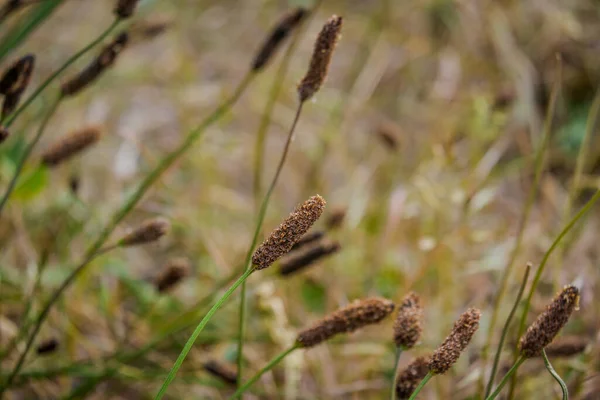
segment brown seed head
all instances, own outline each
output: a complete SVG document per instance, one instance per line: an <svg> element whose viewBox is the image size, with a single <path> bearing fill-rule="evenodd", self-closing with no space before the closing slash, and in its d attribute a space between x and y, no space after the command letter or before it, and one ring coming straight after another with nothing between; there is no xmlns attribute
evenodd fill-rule
<svg viewBox="0 0 600 400"><path fill-rule="evenodd" d="M5 117L13 112L16 108L24 91L25 91L29 83L35 63L35 56L31 54L28 54L15 62L4 74L0 80L0 94L4 95L5 97L2 110L2 116Z"/></svg>
<svg viewBox="0 0 600 400"><path fill-rule="evenodd" d="M182 258L176 258L176 259L169 260L154 280L154 285L158 292L163 293L168 291L175 287L181 280L190 275L191 269L189 260Z"/></svg>
<svg viewBox="0 0 600 400"><path fill-rule="evenodd" d="M429 371L429 359L425 357L418 357L411 362L407 367L399 372L396 379L396 393L399 400L408 400L422 379L426 376Z"/></svg>
<svg viewBox="0 0 600 400"><path fill-rule="evenodd" d="M61 138L51 145L48 149L44 151L41 157L43 164L49 167L54 167L58 165L95 144L101 138L101 130L97 127L87 127L71 133Z"/></svg>
<svg viewBox="0 0 600 400"><path fill-rule="evenodd" d="M448 371L451 367L458 359L469 343L475 333L479 327L479 322L481 314L479 309L471 308L464 312L455 323L453 329L450 334L433 354L430 361L429 370L434 374L442 374Z"/></svg>
<svg viewBox="0 0 600 400"><path fill-rule="evenodd" d="M10 135L10 132L4 127L0 127L0 143L4 142Z"/></svg>
<svg viewBox="0 0 600 400"><path fill-rule="evenodd" d="M325 233L325 232L321 230L316 230L318 231L312 231L307 233L300 238L300 240L293 245L291 251L294 251L299 249L309 244L312 244L317 241L324 237Z"/></svg>
<svg viewBox="0 0 600 400"><path fill-rule="evenodd" d="M394 340L397 347L404 349L410 349L419 341L422 331L422 324L423 310L420 304L420 298L415 292L411 292L405 296L399 307L398 314L394 324Z"/></svg>
<svg viewBox="0 0 600 400"><path fill-rule="evenodd" d="M252 66L252 70L256 72L262 69L269 61L278 49L285 39L304 19L309 12L303 8L298 8L283 17L274 28L260 49L253 61Z"/></svg>
<svg viewBox="0 0 600 400"><path fill-rule="evenodd" d="M326 78L334 49L339 39L342 26L342 18L333 14L323 27L315 43L315 44L309 68L305 76L298 86L299 101L303 102L309 99L319 90Z"/></svg>
<svg viewBox="0 0 600 400"><path fill-rule="evenodd" d="M254 253L252 257L252 262L255 270L267 268L283 255L289 252L293 245L303 236L322 214L326 204L325 200L321 196L317 195L310 198L294 210L284 221L280 226L273 231L270 235L258 248Z"/></svg>
<svg viewBox="0 0 600 400"><path fill-rule="evenodd" d="M128 33L124 32L119 35L109 44L104 48L96 59L77 75L62 84L61 89L62 96L73 96L85 88L92 83L98 78L111 66L113 65L117 57L123 50L127 44L129 38Z"/></svg>
<svg viewBox="0 0 600 400"><path fill-rule="evenodd" d="M341 227L345 219L347 213L346 208L342 207L336 207L329 215L325 224L326 224L328 230L333 230L337 229Z"/></svg>
<svg viewBox="0 0 600 400"><path fill-rule="evenodd" d="M560 337L555 340L546 347L545 350L548 357L570 357L584 352L590 343L590 342L587 338L580 336L573 335L569 336Z"/></svg>
<svg viewBox="0 0 600 400"><path fill-rule="evenodd" d="M117 242L119 246L133 246L153 242L166 235L170 227L169 221L164 218L159 217L157 218L151 219L144 222L130 233Z"/></svg>
<svg viewBox="0 0 600 400"><path fill-rule="evenodd" d="M50 338L40 343L37 347L36 351L38 355L44 355L52 353L58 348L59 344L58 340L55 338Z"/></svg>
<svg viewBox="0 0 600 400"><path fill-rule="evenodd" d="M552 302L543 313L539 315L520 340L519 346L521 354L527 358L537 356L541 353L542 349L549 345L562 328L567 322L573 311L578 307L579 297L579 290L574 286L566 286L553 300Z"/></svg>
<svg viewBox="0 0 600 400"><path fill-rule="evenodd" d="M215 360L211 360L203 364L204 369L210 374L222 380L231 385L235 385L237 382L237 373L229 367Z"/></svg>
<svg viewBox="0 0 600 400"><path fill-rule="evenodd" d="M130 26L129 31L132 42L138 42L144 40L150 40L162 34L173 25L173 20L164 16L159 15L150 19L134 23Z"/></svg>
<svg viewBox="0 0 600 400"><path fill-rule="evenodd" d="M299 333L296 340L297 344L303 348L312 347L321 343L340 333L348 333L353 332L367 325L375 324L381 321L393 312L394 308L394 303L386 299L380 298L368 298L370 299L358 300L343 308L336 311L319 321L310 328L304 330Z"/></svg>
<svg viewBox="0 0 600 400"><path fill-rule="evenodd" d="M23 0L8 0L2 8L0 8L0 21L2 21L8 17L8 16L16 11L25 5Z"/></svg>
<svg viewBox="0 0 600 400"><path fill-rule="evenodd" d="M280 275L287 276L297 272L309 266L315 262L323 258L338 252L341 247L339 242L327 239L323 239L315 243L306 245L297 250L288 253L280 262Z"/></svg>
<svg viewBox="0 0 600 400"><path fill-rule="evenodd" d="M118 0L114 11L117 17L124 19L128 18L132 16L139 1L140 0Z"/></svg>

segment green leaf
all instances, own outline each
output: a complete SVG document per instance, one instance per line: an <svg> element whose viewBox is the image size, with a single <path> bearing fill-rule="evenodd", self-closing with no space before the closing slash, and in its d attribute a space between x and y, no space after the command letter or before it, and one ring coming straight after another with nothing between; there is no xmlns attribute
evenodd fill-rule
<svg viewBox="0 0 600 400"><path fill-rule="evenodd" d="M326 291L325 287L317 282L311 280L307 280L303 282L301 289L301 295L304 303L307 308L312 312L321 314L325 311L326 307Z"/></svg>
<svg viewBox="0 0 600 400"><path fill-rule="evenodd" d="M19 182L13 194L13 198L18 200L25 201L32 199L42 191L46 187L48 179L48 169L40 166L33 170L28 171Z"/></svg>

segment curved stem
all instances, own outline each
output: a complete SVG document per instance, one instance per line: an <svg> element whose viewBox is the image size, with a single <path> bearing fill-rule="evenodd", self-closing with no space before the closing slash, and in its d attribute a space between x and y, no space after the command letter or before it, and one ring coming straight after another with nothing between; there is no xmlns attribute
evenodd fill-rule
<svg viewBox="0 0 600 400"><path fill-rule="evenodd" d="M561 386L562 394L562 399L564 400L568 400L569 396L568 395L568 389L565 383L560 376L555 370L551 364L544 349L542 349L542 356L546 367L549 372L559 384Z"/></svg>
<svg viewBox="0 0 600 400"><path fill-rule="evenodd" d="M293 137L294 132L300 117L304 102L300 102L297 109L296 113L288 134L281 157L274 176L262 202L259 212L257 221L251 244L246 255L245 264L248 271L251 267L251 262L252 254L257 243L260 232L265 218L266 212L271 196L278 181L281 172L285 163ZM238 384L241 382L242 372L245 323L246 293L246 284L242 283L239 311L238 349L237 358L238 372L237 370Z"/></svg>
<svg viewBox="0 0 600 400"><path fill-rule="evenodd" d="M490 396L486 397L486 400L492 400L496 398L512 376L516 373L517 370L520 366L526 359L525 357L521 356L520 356L515 363L508 372L503 378L500 383L496 389Z"/></svg>
<svg viewBox="0 0 600 400"><path fill-rule="evenodd" d="M155 398L155 400L161 399L166 392L167 388L174 379L178 371L194 344L199 335L215 313L225 302L238 287L241 284L248 278L253 271L252 269L247 269L240 277L223 295L213 306L200 322L188 340L167 376Z"/></svg>
<svg viewBox="0 0 600 400"><path fill-rule="evenodd" d="M396 354L395 361L393 378L390 398L393 400L396 400L397 396L396 395L396 390L398 367L402 352L402 348L398 347L396 349Z"/></svg>
<svg viewBox="0 0 600 400"><path fill-rule="evenodd" d="M0 216L9 198L16 186L19 177L24 167L25 163L44 132L47 125L57 109L61 101L62 97L57 97L52 103L40 125L35 137L28 145L17 164L16 170L0 202Z"/></svg>
<svg viewBox="0 0 600 400"><path fill-rule="evenodd" d="M488 382L484 397L488 397L493 387L495 377L499 363L501 352L513 317L516 311L521 300L527 283L531 268L531 264L529 262L526 266L526 268L523 279L512 309L507 319L503 328L501 336L500 341L497 348L491 373Z"/></svg>
<svg viewBox="0 0 600 400"><path fill-rule="evenodd" d="M297 344L291 347L284 351L274 358L264 367L234 393L229 399L234 399L238 398L258 380L262 375L270 370L287 356L295 350L299 348Z"/></svg>
<svg viewBox="0 0 600 400"><path fill-rule="evenodd" d="M432 372L428 372L428 373L419 384L415 389L411 396L410 396L409 400L415 400L417 397L419 393L427 383L433 376Z"/></svg>
<svg viewBox="0 0 600 400"><path fill-rule="evenodd" d="M19 115L58 77L70 66L81 57L100 43L116 28L120 21L120 19L116 19L109 27L94 40L72 56L57 70L50 75L22 104L15 112L8 117L4 125L7 128L11 126Z"/></svg>

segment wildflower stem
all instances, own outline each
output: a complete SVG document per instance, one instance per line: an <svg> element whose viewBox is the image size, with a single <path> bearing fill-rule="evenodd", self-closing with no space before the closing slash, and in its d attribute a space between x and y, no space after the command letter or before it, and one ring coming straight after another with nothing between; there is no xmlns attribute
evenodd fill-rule
<svg viewBox="0 0 600 400"><path fill-rule="evenodd" d="M417 397L419 393L427 383L433 376L433 373L430 371L423 379L415 389L411 396L410 396L409 400L415 400Z"/></svg>
<svg viewBox="0 0 600 400"><path fill-rule="evenodd" d="M396 390L398 367L402 352L403 349L401 347L397 347L396 350L395 361L393 378L392 383L391 393L390 397L392 400L396 400Z"/></svg>
<svg viewBox="0 0 600 400"><path fill-rule="evenodd" d="M531 264L527 263L523 279L512 309L507 319L503 328L498 346L496 352L492 368L486 389L484 397L488 397L491 392L499 363L500 358L502 349L512 320L516 311L521 300L527 283L531 268Z"/></svg>
<svg viewBox="0 0 600 400"><path fill-rule="evenodd" d="M546 367L549 372L559 384L561 387L562 392L563 396L562 399L564 400L568 400L569 396L568 395L568 389L565 383L560 376L555 370L551 364L544 349L542 349L542 356L544 360L544 363Z"/></svg>
<svg viewBox="0 0 600 400"><path fill-rule="evenodd" d="M229 399L234 399L238 398L258 380L262 375L270 370L280 362L288 355L300 347L298 344L294 344L294 345L284 351L274 358L264 367L249 380L240 387Z"/></svg>
<svg viewBox="0 0 600 400"><path fill-rule="evenodd" d="M200 322L188 340L167 376L155 398L155 400L161 399L166 392L168 387L175 377L178 371L194 344L194 343L206 325L219 308L220 308L231 295L250 275L254 271L251 269L247 269L240 277L222 296L213 306Z"/></svg>
<svg viewBox="0 0 600 400"><path fill-rule="evenodd" d="M492 400L496 398L499 394L503 388L508 382L511 377L515 374L520 365L527 359L521 355L503 378L495 390L490 396L486 397L486 400Z"/></svg>

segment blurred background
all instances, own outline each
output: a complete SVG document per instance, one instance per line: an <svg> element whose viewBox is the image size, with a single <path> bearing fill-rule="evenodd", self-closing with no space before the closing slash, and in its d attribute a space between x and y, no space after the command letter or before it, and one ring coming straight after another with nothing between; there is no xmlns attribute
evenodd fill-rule
<svg viewBox="0 0 600 400"><path fill-rule="evenodd" d="M292 146L266 215L262 239L298 204L317 192L329 202L326 213L316 227L341 244L338 252L293 275L281 278L274 267L250 278L248 285L248 320L245 350L246 378L292 342L298 330L354 299L376 295L399 301L411 289L420 294L426 310L422 343L401 359L401 366L439 346L460 313L472 306L483 310L480 330L464 356L448 375L434 379L421 397L431 399L475 399L482 370L481 355L502 273L511 259L526 201L533 185L535 152L541 142L552 84L561 86L550 132L551 139L533 207L527 220L493 339L492 356L503 324L513 303L527 261L536 267L558 233L599 186L600 146L591 108L600 80L600 4L597 0L524 2L456 0L398 1L143 0L131 21L132 40L115 65L86 91L62 104L33 153L0 221L0 345L7 346L67 275L110 218L145 174L233 91L249 69L257 49L281 16L295 7L315 8L305 24L291 37L221 120L209 127L202 139L164 174L111 237L115 240L148 218L162 215L172 222L172 231L155 244L115 250L96 259L54 307L35 344L55 339L59 346L48 354L30 354L8 399L65 399L79 387L102 377L83 399L152 399L215 290L240 271L255 225L259 202L277 166L297 105L296 86L307 69L315 37L329 15L343 15L345 24L323 89L304 107ZM296 352L260 381L249 398L324 399L380 399L388 397L395 364L391 317L382 324L304 352ZM600 399L599 311L598 213L593 209L550 258L533 301L530 322L562 286L573 282L582 289L580 308L562 333L581 336L590 343L583 354L553 361L575 398ZM29 38L1 60L3 69L28 52L37 56L29 92L113 22L113 1L65 0ZM224 399L233 392L226 381L207 372L205 363L211 359L235 368L239 293L217 314L200 337L167 395L175 399ZM0 186L3 192L13 174L17 157L31 138L59 84L55 83L18 119L8 140L0 145ZM95 124L105 132L97 145L68 163L40 172L39 154L65 133ZM539 359L524 364L517 387L517 398L557 398L561 392ZM192 266L188 277L167 293L158 293L152 282L168 260L184 257ZM275 83L281 83L267 129L260 192L256 185L256 137ZM107 357L135 349L175 326L180 328L140 357L116 363ZM593 132L577 188L572 180L586 127ZM27 18L34 5L19 11L0 25L0 36ZM508 368L516 338L512 332L500 365ZM66 77L86 66L98 51L93 51L68 70ZM10 373L17 351L1 360L1 376ZM287 50L290 64L282 75ZM40 287L31 295L39 275Z"/></svg>

